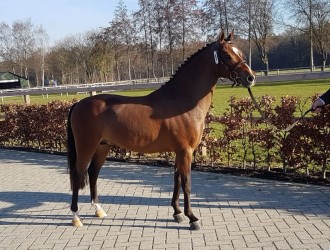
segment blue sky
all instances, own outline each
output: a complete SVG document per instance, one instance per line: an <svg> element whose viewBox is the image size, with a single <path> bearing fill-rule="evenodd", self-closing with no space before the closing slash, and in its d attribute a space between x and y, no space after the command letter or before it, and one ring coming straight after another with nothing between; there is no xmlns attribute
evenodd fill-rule
<svg viewBox="0 0 330 250"><path fill-rule="evenodd" d="M119 0L0 0L0 8L1 12L0 17L0 23L4 22L10 25L16 20L27 20L30 18L33 25L38 26L42 25L42 26L49 36L51 43L73 34L83 33L101 27L106 27L107 25L112 19L115 9L118 4ZM138 0L123 0L129 11L136 10L138 9Z"/></svg>

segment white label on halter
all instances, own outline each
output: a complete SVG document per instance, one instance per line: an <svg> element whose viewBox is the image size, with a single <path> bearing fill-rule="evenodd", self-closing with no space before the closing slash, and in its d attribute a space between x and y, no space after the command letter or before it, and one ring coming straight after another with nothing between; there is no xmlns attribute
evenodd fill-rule
<svg viewBox="0 0 330 250"><path fill-rule="evenodd" d="M217 55L217 51L214 51L214 59L216 64L219 64L218 56Z"/></svg>

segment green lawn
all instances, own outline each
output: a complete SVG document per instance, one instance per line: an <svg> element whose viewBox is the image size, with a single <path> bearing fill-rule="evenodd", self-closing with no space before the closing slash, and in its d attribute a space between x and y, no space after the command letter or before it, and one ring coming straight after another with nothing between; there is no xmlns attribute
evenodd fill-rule
<svg viewBox="0 0 330 250"><path fill-rule="evenodd" d="M295 96L303 99L303 100L318 93L321 94L330 88L330 79L322 79L320 80L310 80L295 82L287 82L265 83L257 83L252 89L253 94L257 98L267 94L276 97L278 102L283 95ZM249 97L248 90L240 86L238 87L231 87L231 85L225 84L219 84L217 87L213 98L214 110L217 115L221 115L228 107L228 102L231 96L234 96L238 98ZM42 104L56 100L63 100L82 99L88 95L82 94L72 94L68 95L64 94L62 95L58 94L58 95L31 96L31 103ZM139 90L135 91L128 91L112 92L118 94L132 96L142 96L151 92L153 90ZM3 99L3 103L23 103L23 97L7 97ZM309 101L307 105L311 105Z"/></svg>
<svg viewBox="0 0 330 250"><path fill-rule="evenodd" d="M286 96L295 96L300 98L304 100L316 94L321 94L330 88L330 79L323 79L321 80L310 80L295 82L287 82L265 83L258 83L253 87L251 89L256 99L264 95L268 95L276 97L276 99L279 103L281 97ZM218 86L214 95L213 100L215 113L218 115L222 114L228 106L228 102L231 96L234 96L238 98L244 98L250 96L246 88L240 87L222 86ZM312 103L309 101L308 105Z"/></svg>

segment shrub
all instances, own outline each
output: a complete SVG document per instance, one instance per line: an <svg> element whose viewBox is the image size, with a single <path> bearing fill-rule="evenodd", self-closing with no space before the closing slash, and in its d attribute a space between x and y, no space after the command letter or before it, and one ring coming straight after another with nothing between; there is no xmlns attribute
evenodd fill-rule
<svg viewBox="0 0 330 250"><path fill-rule="evenodd" d="M320 113L304 119L298 125L288 132L283 130L294 122L294 113L302 113L306 100L304 102L295 97L286 96L281 98L280 104L275 105L275 98L270 96L262 96L259 100L259 104L264 113L266 120L254 117L257 113L252 101L247 98L238 100L233 97L229 100L229 108L221 117L215 116L211 109L205 120L206 127L203 133L202 140L194 155L194 164L207 165L224 164L228 166L263 168L270 170L274 167L282 167L283 172L302 169L308 175L310 171L321 172L321 177L326 178L326 172L329 167L330 143L330 107L325 107ZM0 145L4 147L20 147L33 148L41 150L66 152L66 126L68 112L73 102L64 102L56 101L43 105L27 105L5 104L0 105L0 109L2 120L0 120ZM151 157L168 161L173 161L173 154L157 154L149 156L145 154L138 154L116 147L112 147L109 156L119 159Z"/></svg>

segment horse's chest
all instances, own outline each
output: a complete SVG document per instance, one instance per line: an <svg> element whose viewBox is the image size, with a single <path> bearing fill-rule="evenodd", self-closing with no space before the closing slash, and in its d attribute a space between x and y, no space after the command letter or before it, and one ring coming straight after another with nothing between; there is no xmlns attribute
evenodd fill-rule
<svg viewBox="0 0 330 250"><path fill-rule="evenodd" d="M203 115L199 114L187 114L171 119L169 129L176 137L183 137L192 139L196 138L197 140L200 136L204 127L204 121L205 117Z"/></svg>

